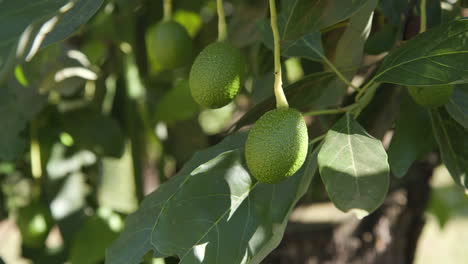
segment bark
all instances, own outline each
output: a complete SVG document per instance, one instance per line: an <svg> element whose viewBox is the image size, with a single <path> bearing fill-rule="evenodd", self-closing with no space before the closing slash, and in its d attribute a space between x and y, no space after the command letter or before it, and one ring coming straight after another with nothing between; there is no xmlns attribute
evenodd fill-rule
<svg viewBox="0 0 468 264"><path fill-rule="evenodd" d="M420 235L425 222L424 213L428 203L430 192L429 180L436 163L435 161L416 162L410 170L404 181L393 187L384 204L376 211L361 221L354 219L339 224L307 225L290 223L287 229L283 240L280 245L263 263L274 264L303 264L396 264L409 264L413 262L418 239Z"/></svg>

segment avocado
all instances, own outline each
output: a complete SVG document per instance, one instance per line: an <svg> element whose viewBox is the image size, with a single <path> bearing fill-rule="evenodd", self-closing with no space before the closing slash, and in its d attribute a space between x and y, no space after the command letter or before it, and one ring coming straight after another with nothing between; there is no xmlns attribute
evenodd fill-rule
<svg viewBox="0 0 468 264"><path fill-rule="evenodd" d="M208 108L220 108L231 102L238 93L242 85L245 69L244 60L240 51L232 46L224 42L217 42L207 46L196 58L190 73L189 82L192 96L197 103Z"/></svg>
<svg viewBox="0 0 468 264"><path fill-rule="evenodd" d="M430 108L434 108L439 107L447 103L451 96L453 92L453 85L440 85L438 86L409 86L408 91L410 95L416 103L422 106Z"/></svg>
<svg viewBox="0 0 468 264"><path fill-rule="evenodd" d="M287 108L279 108L265 113L256 123L250 131L246 143L245 150L245 154L247 165L252 175L259 181L265 183L277 183L282 181L296 173L303 164L306 158L308 150L308 134L305 121L301 113L295 109Z"/></svg>
<svg viewBox="0 0 468 264"><path fill-rule="evenodd" d="M149 55L155 61L165 69L174 69L185 65L191 61L192 55L192 41L185 28L176 22L172 21L164 21L159 23L148 31L147 38L147 47Z"/></svg>

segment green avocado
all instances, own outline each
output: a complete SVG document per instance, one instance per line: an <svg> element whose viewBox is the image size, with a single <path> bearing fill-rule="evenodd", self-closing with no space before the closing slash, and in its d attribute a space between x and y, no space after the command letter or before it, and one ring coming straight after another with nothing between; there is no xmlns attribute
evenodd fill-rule
<svg viewBox="0 0 468 264"><path fill-rule="evenodd" d="M245 68L244 61L241 52L237 49L226 43L222 42L216 42L206 47L198 56L195 60L190 73L189 83L192 95L195 101L199 104L208 108L219 108L224 106L231 102L238 93L242 85Z"/></svg>
<svg viewBox="0 0 468 264"><path fill-rule="evenodd" d="M191 61L192 53L192 41L185 28L179 24L173 21L164 21L159 23L148 31L147 36L147 47L150 57L165 69L174 69L185 65Z"/></svg>
<svg viewBox="0 0 468 264"><path fill-rule="evenodd" d="M298 171L303 164L306 158L308 150L308 134L305 121L301 113L295 109L287 108L279 108L265 113L256 123L250 131L246 143L245 150L245 154L247 165L252 175L261 182L266 183L277 183L282 181L291 176Z"/></svg>
<svg viewBox="0 0 468 264"><path fill-rule="evenodd" d="M434 108L439 107L443 105L448 102L453 92L453 85L441 85L439 86L409 86L408 91L410 95L416 103L422 106L430 108Z"/></svg>

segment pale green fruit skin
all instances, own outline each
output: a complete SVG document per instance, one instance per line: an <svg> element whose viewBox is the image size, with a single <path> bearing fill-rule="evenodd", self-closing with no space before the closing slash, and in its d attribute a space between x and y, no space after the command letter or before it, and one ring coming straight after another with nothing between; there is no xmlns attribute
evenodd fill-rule
<svg viewBox="0 0 468 264"><path fill-rule="evenodd" d="M207 46L196 58L190 73L189 83L192 96L197 103L205 107L213 109L223 107L232 101L238 93L241 87L242 82L245 69L245 64L241 52L237 49L226 43L221 42L217 42Z"/></svg>
<svg viewBox="0 0 468 264"><path fill-rule="evenodd" d="M192 55L192 41L185 28L176 22L172 21L164 21L159 23L154 27L150 29L147 35L147 48L150 55L163 69L174 69L186 65L191 61Z"/></svg>
<svg viewBox="0 0 468 264"><path fill-rule="evenodd" d="M247 165L251 173L258 181L271 184L280 182L291 176L298 171L303 164L306 158L308 150L308 135L305 121L301 113L295 109L287 108L279 108L265 113L256 123L249 133L246 143L245 150L245 154Z"/></svg>
<svg viewBox="0 0 468 264"><path fill-rule="evenodd" d="M443 105L448 102L453 92L453 85L441 85L439 86L409 86L408 91L410 95L416 103L422 106L430 108L434 108L439 107Z"/></svg>

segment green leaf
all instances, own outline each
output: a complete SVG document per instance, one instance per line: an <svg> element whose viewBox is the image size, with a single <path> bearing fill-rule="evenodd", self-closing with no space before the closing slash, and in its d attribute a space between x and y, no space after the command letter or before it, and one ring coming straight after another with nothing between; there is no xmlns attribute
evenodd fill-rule
<svg viewBox="0 0 468 264"><path fill-rule="evenodd" d="M373 12L377 5L378 0L370 0L365 3L361 9L350 18L347 26L337 44L333 62L334 66L341 71L343 75L346 79L351 80L358 71L360 65L361 66L364 48L364 46L370 33L373 16ZM338 78L328 84L326 91L318 101L317 108L326 108L331 106L335 106L340 104L347 91L348 85Z"/></svg>
<svg viewBox="0 0 468 264"><path fill-rule="evenodd" d="M286 57L300 57L308 59L315 61L322 61L324 54L321 38L321 34L319 31L315 31L301 36L294 40L286 40L282 39L281 44L281 56ZM262 35L263 42L269 49L273 50L274 46L273 35L269 20L265 20L258 24ZM286 22L280 15L278 23L280 29Z"/></svg>
<svg viewBox="0 0 468 264"><path fill-rule="evenodd" d="M387 17L392 24L396 25L400 25L401 21L409 6L409 0L381 0L383 1L379 1L379 8L382 13Z"/></svg>
<svg viewBox="0 0 468 264"><path fill-rule="evenodd" d="M380 31L377 32L370 36L368 40L365 45L365 50L367 54L376 55L391 50L395 44L399 33L398 27L390 23L383 25Z"/></svg>
<svg viewBox="0 0 468 264"><path fill-rule="evenodd" d="M111 230L107 222L97 216L92 216L87 219L77 233L75 237L71 242L70 259L71 263L90 264L94 264L104 260L106 247L117 237L117 233Z"/></svg>
<svg viewBox="0 0 468 264"><path fill-rule="evenodd" d="M71 135L78 146L82 148L92 150L98 154L117 158L122 155L124 148L124 138L123 133L118 122L110 117L106 116L86 110L81 110L65 114L63 117L65 131Z"/></svg>
<svg viewBox="0 0 468 264"><path fill-rule="evenodd" d="M27 122L34 118L42 109L46 103L46 97L38 93L34 88L24 87L17 82L13 77L10 81L8 86L0 87L0 160L13 160L22 152L25 146L24 140L19 134L26 128Z"/></svg>
<svg viewBox="0 0 468 264"><path fill-rule="evenodd" d="M187 80L181 81L165 94L162 98L157 104L155 114L156 119L167 122L173 122L182 120L186 120L191 118L199 111L199 107L191 95L189 85Z"/></svg>
<svg viewBox="0 0 468 264"><path fill-rule="evenodd" d="M354 1L340 0L330 0L326 1L314 0L284 0L285 9L278 17L278 27L280 32L281 42L281 52L282 56L291 57L301 57L316 61L321 61L325 55L321 40L321 35L320 30L344 20L354 15L369 2L375 3L373 10L376 4L376 0L358 0ZM269 49L273 49L273 36L269 20L264 20L259 25L263 37L263 41Z"/></svg>
<svg viewBox="0 0 468 264"><path fill-rule="evenodd" d="M398 84L410 86L437 85L464 83L468 82L468 65L466 62L468 59L468 19L461 19L431 29L417 36L387 56L378 71L375 80L381 82Z"/></svg>
<svg viewBox="0 0 468 264"><path fill-rule="evenodd" d="M377 209L383 203L389 187L389 166L387 160L387 155L381 142L371 136L347 113L328 132L318 156L319 171L330 198L337 208L345 212L350 210L355 212L359 217L363 217Z"/></svg>
<svg viewBox="0 0 468 264"><path fill-rule="evenodd" d="M0 32L0 68L10 52L14 52L13 48L27 27L37 23L45 23L54 16L59 14L59 9L69 3L71 0L45 0L39 1L21 0L0 2ZM98 9L103 1L101 0L80 0L75 3L73 7L66 11L52 31L47 36L42 43L42 47L64 39L69 36L81 25L88 21L91 17ZM32 31L33 35L30 36L31 40L36 39L40 24L36 24L37 28Z"/></svg>
<svg viewBox="0 0 468 264"><path fill-rule="evenodd" d="M333 25L350 17L362 8L369 0L356 0L352 1L346 0L329 0L325 1L317 0L287 0L282 2L285 4L285 10L280 15L281 19L285 21L284 26L281 27L281 34L283 39L294 40L308 33L321 31L320 30Z"/></svg>
<svg viewBox="0 0 468 264"><path fill-rule="evenodd" d="M432 150L435 146L435 141L432 134L430 117L428 111L424 108L416 104L406 95L403 100L400 109L399 119L397 120L396 127L391 143L388 150L388 154L390 167L395 176L399 177L403 177L413 162Z"/></svg>
<svg viewBox="0 0 468 264"><path fill-rule="evenodd" d="M456 183L468 189L468 182L467 178L468 166L468 131L449 116L447 112L442 108L431 110L431 118L434 135L438 143L442 159L449 172Z"/></svg>
<svg viewBox="0 0 468 264"><path fill-rule="evenodd" d="M138 201L136 195L136 188L132 155L131 151L132 151L130 144L126 144L124 154L119 158L114 158L106 157L102 159L102 168L100 171L100 176L101 176L97 192L97 198L100 206L111 209L118 212L128 214L134 212L138 206Z"/></svg>
<svg viewBox="0 0 468 264"><path fill-rule="evenodd" d="M128 264L139 263L147 251L153 250L156 257L160 257L178 255L181 264L196 263L248 263L253 264L258 263L278 245L283 235L289 214L297 201L306 191L316 169L316 153L311 153L300 171L281 184L271 185L256 183L247 171L243 162L243 148L246 138L246 133L230 135L219 144L196 154L177 175L146 198L138 211L127 218L126 226L119 238L107 251L106 263L113 264L123 263Z"/></svg>
<svg viewBox="0 0 468 264"><path fill-rule="evenodd" d="M49 45L62 40L73 34L79 27L87 22L98 10L101 6L104 0L80 0L75 3L71 9L64 14L60 21L57 25L47 36L44 40L42 47Z"/></svg>
<svg viewBox="0 0 468 264"><path fill-rule="evenodd" d="M455 86L453 94L451 98L448 103L446 103L445 107L448 112L454 120L455 120L460 124L466 129L468 130L468 85L464 84L465 85L459 85Z"/></svg>

